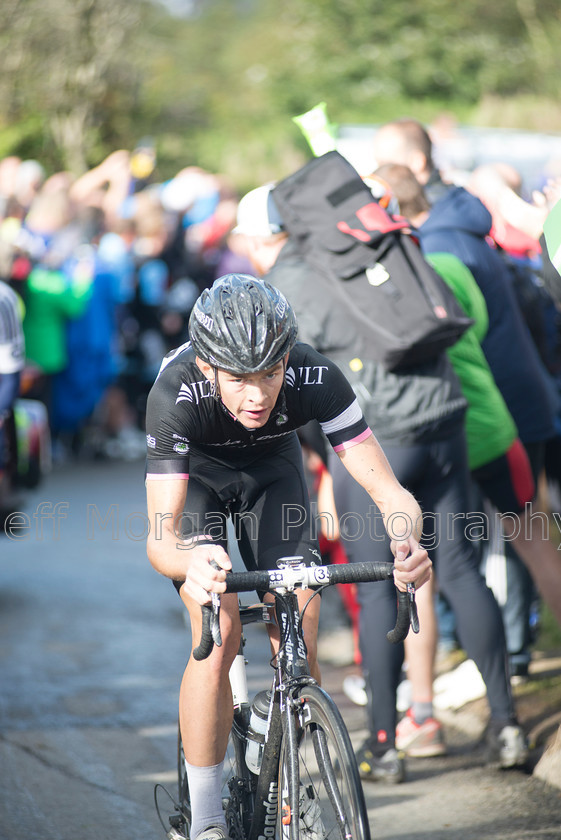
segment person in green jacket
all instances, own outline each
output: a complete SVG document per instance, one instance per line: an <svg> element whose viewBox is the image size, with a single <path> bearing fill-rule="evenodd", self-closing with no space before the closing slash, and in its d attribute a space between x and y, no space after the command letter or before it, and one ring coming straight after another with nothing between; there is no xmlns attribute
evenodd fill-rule
<svg viewBox="0 0 561 840"><path fill-rule="evenodd" d="M69 259L83 242L75 217L75 210L70 200L67 189L63 188L47 192L41 191L35 196L21 230L20 247L32 254L35 264L26 280L23 292L26 306L26 313L23 325L25 337L27 362L36 366L48 377L63 370L67 364L66 332L65 327L68 320L82 315L91 297L93 277L93 263L88 251L78 262L78 268L68 272L64 271Z"/></svg>
<svg viewBox="0 0 561 840"><path fill-rule="evenodd" d="M38 265L29 274L26 286L26 313L23 324L25 339L27 361L36 365L46 374L50 375L59 372L65 368L68 362L65 327L67 320L79 317L84 313L91 295L92 277L70 278L60 270L54 270Z"/></svg>
<svg viewBox="0 0 561 840"><path fill-rule="evenodd" d="M468 403L466 415L466 431L469 467L472 472L506 453L518 437L517 427L497 386L480 344L488 329L488 315L485 300L470 270L455 256L449 253L427 254L426 259L442 277L453 292L458 302L466 314L474 320L474 325L447 351Z"/></svg>
<svg viewBox="0 0 561 840"><path fill-rule="evenodd" d="M66 325L68 320L80 317L85 311L90 299L92 290L92 276L86 273L82 276L69 277L62 271L38 265L30 273L26 281L25 296L26 311L23 326L26 349L26 363L38 368L41 375L34 389L33 396L45 403L49 417L51 413L52 381L53 376L65 369L68 363L68 356L66 336Z"/></svg>

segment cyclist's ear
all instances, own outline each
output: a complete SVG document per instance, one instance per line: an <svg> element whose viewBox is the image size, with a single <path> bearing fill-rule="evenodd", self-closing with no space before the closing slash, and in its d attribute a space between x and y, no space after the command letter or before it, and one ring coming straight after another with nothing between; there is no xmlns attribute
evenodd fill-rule
<svg viewBox="0 0 561 840"><path fill-rule="evenodd" d="M215 369L213 366L204 361L200 357L196 356L196 363L199 368L208 380L212 382L214 381L215 373L214 374Z"/></svg>

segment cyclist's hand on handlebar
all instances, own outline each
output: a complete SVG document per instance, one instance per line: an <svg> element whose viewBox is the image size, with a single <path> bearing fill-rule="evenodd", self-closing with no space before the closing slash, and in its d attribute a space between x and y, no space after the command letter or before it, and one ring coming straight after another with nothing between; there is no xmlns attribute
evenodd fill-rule
<svg viewBox="0 0 561 840"><path fill-rule="evenodd" d="M210 604L211 598L210 593L223 593L226 588L225 581L227 572L232 571L232 565L229 557L221 546L208 544L193 547L190 551L189 564L184 585L188 594L201 605ZM211 561L218 565L219 569L212 566Z"/></svg>
<svg viewBox="0 0 561 840"><path fill-rule="evenodd" d="M413 584L417 589L429 580L431 576L432 563L426 550L420 547L414 537L410 537L406 540L400 541L392 540L391 549L394 556L394 580L397 587L402 591L406 591L408 584Z"/></svg>

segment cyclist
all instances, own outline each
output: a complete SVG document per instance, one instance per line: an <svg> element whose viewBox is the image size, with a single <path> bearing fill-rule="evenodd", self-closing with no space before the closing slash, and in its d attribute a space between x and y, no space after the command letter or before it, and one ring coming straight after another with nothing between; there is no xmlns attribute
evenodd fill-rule
<svg viewBox="0 0 561 840"><path fill-rule="evenodd" d="M156 571L172 579L189 613L194 645L201 636L201 606L210 602L210 593L222 593L231 563L227 553L226 518L231 516L244 562L249 569L272 568L280 556L302 555L307 565L321 562L307 495L300 448L295 429L315 418L351 475L364 487L383 515L395 559L395 583L404 590L408 582L420 586L430 578L431 561L419 544L422 522L419 504L397 481L371 430L366 424L350 386L335 364L309 346L296 341L297 326L293 310L279 290L251 276L232 274L219 279L197 299L189 321L190 341L167 355L147 401L147 503L151 529L146 550ZM223 643L202 663L189 658L180 690L180 724L185 753L192 810L191 839L214 840L227 837L221 799L222 766L233 714L228 672L238 648L241 630L235 594L222 597L221 624ZM312 672L317 678L316 645L319 599L314 599L305 613L304 630ZM278 648L278 635L271 631L273 652ZM300 593L303 602L310 594Z"/></svg>

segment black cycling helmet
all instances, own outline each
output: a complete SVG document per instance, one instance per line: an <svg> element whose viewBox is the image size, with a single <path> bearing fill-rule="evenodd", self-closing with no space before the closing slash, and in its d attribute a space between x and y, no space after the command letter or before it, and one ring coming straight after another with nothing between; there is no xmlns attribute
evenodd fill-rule
<svg viewBox="0 0 561 840"><path fill-rule="evenodd" d="M210 289L204 291L196 301L189 320L189 334L192 346L197 356L214 367L235 374L252 373L273 368L290 351L296 341L297 325L293 310L281 292L267 283L245 274L228 274L216 280Z"/></svg>

